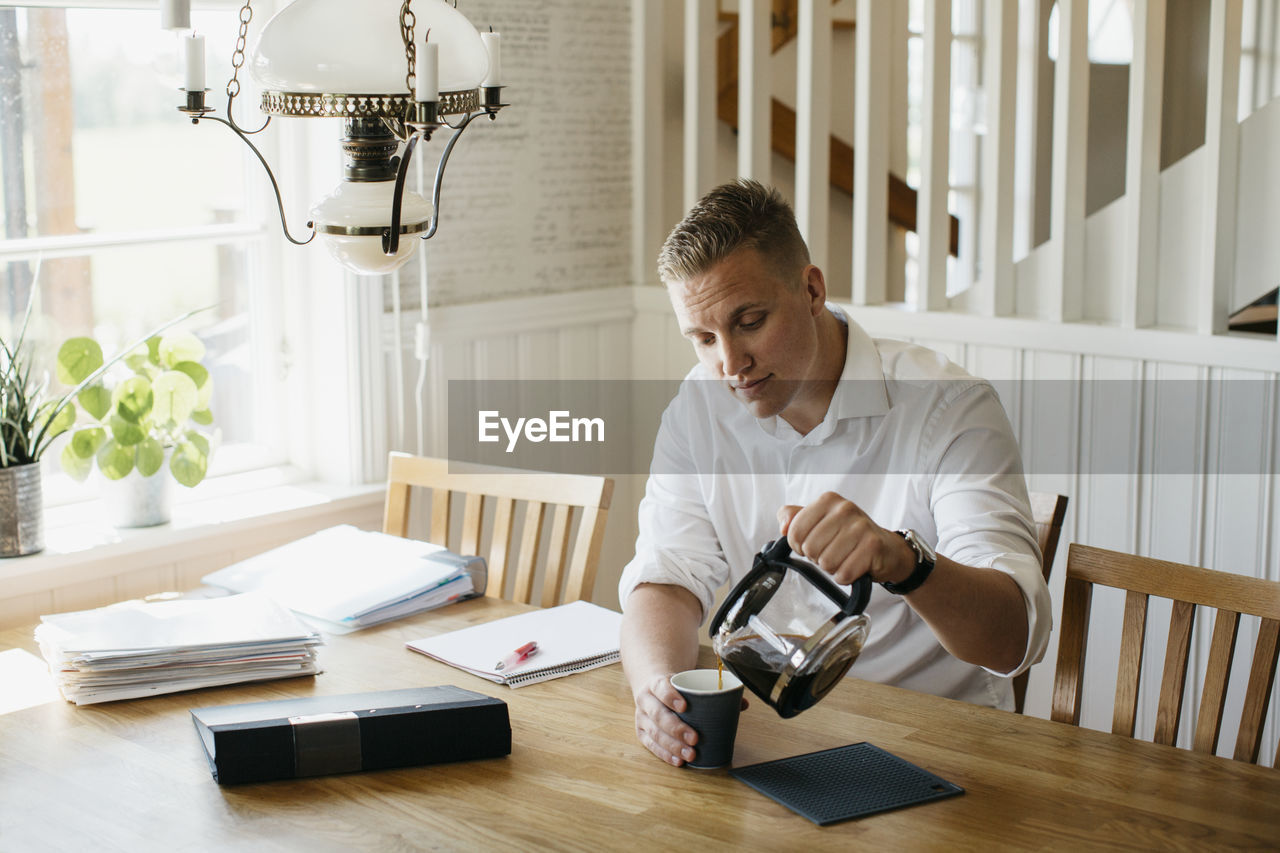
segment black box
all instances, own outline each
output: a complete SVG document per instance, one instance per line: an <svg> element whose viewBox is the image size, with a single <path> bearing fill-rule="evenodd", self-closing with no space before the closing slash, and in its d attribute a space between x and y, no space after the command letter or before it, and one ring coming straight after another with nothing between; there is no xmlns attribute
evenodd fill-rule
<svg viewBox="0 0 1280 853"><path fill-rule="evenodd" d="M449 685L366 693L322 696L191 709L192 719L205 747L214 779L222 785L506 756L511 752L511 731L507 705L504 701Z"/></svg>

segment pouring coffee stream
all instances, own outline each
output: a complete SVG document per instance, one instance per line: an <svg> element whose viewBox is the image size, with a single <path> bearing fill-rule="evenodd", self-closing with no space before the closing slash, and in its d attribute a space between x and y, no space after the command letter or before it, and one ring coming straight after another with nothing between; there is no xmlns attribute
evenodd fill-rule
<svg viewBox="0 0 1280 853"><path fill-rule="evenodd" d="M863 613L871 593L871 577L861 576L847 593L821 570L806 562L793 558L785 537L769 543L756 555L750 572L734 586L710 623L713 648L720 659L754 693L785 718L795 715L816 703L840 681L860 654L869 630L869 620Z"/></svg>

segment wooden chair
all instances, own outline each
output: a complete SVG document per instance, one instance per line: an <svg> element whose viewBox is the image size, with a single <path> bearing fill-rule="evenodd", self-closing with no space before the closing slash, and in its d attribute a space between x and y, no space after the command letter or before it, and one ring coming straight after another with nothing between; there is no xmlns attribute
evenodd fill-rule
<svg viewBox="0 0 1280 853"><path fill-rule="evenodd" d="M1044 492L1031 492L1029 495L1033 520L1036 527L1037 542L1042 555L1042 572L1046 583L1049 581L1068 501L1068 496ZM1013 687L1016 713L1023 713L1029 676L1029 670L1013 678Z"/></svg>
<svg viewBox="0 0 1280 853"><path fill-rule="evenodd" d="M591 599L614 482L605 477L543 473L471 466L468 473L450 473L448 460L395 453L390 454L383 532L403 537L408 534L412 489L416 487L432 489L430 534L425 539L465 555L481 554L486 501L494 500L493 527L489 541L487 596L504 597L518 502L524 505L512 600L531 604L546 510L553 509L539 605L547 607L563 602ZM459 543L449 544L451 497L455 492L466 495ZM581 511L577 534L570 548L571 522L575 509Z"/></svg>
<svg viewBox="0 0 1280 853"><path fill-rule="evenodd" d="M1069 549L1058 658L1053 694L1051 719L1078 725L1092 592L1095 584L1126 590L1112 731L1133 738L1148 600L1152 595L1173 600L1153 741L1168 745L1176 744L1187 672L1188 655L1197 604L1217 610L1192 746L1193 750L1213 754L1217 749L1229 677L1241 613L1262 618L1245 694L1234 758L1252 763L1258 761L1261 737L1276 671L1280 618L1280 583L1074 544ZM1280 765L1280 749L1274 762Z"/></svg>

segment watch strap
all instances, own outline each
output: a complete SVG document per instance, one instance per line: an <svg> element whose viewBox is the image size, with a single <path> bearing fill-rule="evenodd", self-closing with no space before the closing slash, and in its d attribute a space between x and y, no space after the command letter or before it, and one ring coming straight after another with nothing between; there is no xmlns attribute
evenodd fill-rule
<svg viewBox="0 0 1280 853"><path fill-rule="evenodd" d="M905 595L915 590L923 584L932 572L936 564L934 559L922 549L916 541L914 535L909 535L909 531L899 530L897 533L904 538L916 556L916 564L911 574L899 583L885 582L881 585L889 592L896 595Z"/></svg>

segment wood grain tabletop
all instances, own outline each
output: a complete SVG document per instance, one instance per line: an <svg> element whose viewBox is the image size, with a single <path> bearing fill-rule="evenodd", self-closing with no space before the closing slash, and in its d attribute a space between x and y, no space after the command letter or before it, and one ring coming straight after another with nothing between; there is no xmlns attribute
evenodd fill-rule
<svg viewBox="0 0 1280 853"><path fill-rule="evenodd" d="M358 633L326 639L320 675L79 707L52 694L47 673L40 673L30 627L0 632L0 850L379 850L396 850L831 849L1072 849L1108 847L1149 849L1270 848L1280 846L1280 771L850 679L810 710L787 721L756 701L741 718L734 767L866 741L965 788L960 796L821 828L721 771L667 767L643 749L634 736L631 698L619 664L513 691L406 650L404 642L519 612L526 606L480 598ZM514 735L512 753L505 758L227 787L215 783L188 711L193 707L304 696L385 690L449 683L507 701Z"/></svg>

